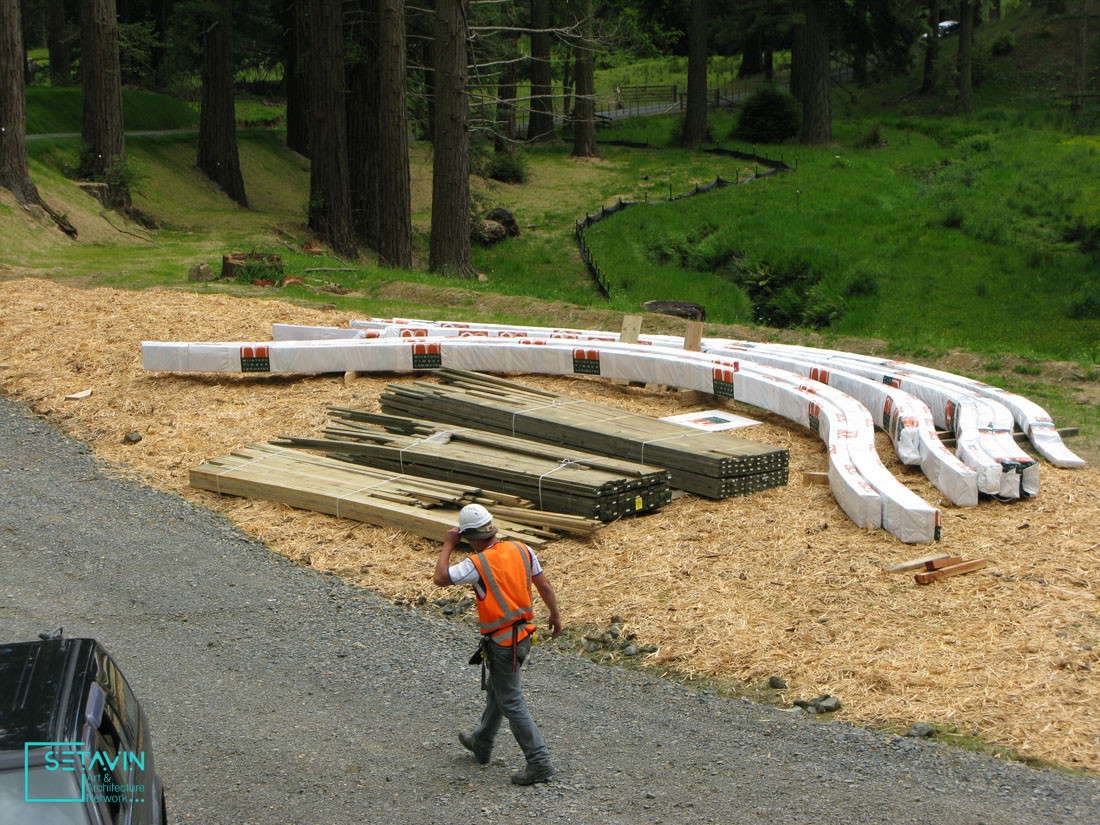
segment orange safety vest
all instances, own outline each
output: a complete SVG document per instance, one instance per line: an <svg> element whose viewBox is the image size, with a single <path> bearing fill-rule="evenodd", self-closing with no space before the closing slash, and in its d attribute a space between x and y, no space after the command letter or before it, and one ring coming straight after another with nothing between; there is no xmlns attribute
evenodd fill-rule
<svg viewBox="0 0 1100 825"><path fill-rule="evenodd" d="M500 541L471 557L480 575L484 589L484 595L476 588L477 603L481 633L501 645L509 646L526 638L536 628L531 622L534 617L531 592L532 577L530 553L524 544L510 541ZM513 625L516 632L513 636Z"/></svg>

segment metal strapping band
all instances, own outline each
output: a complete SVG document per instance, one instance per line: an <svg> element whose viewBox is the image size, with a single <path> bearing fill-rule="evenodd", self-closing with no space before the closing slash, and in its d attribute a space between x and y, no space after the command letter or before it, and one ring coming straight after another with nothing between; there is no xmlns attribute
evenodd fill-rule
<svg viewBox="0 0 1100 825"><path fill-rule="evenodd" d="M542 497L542 482L544 478L561 469L570 466L584 466L579 462L568 459L562 459L558 466L540 475L538 481L538 504L540 510L544 509Z"/></svg>
<svg viewBox="0 0 1100 825"><path fill-rule="evenodd" d="M706 431L699 431L697 432L689 432L679 433L675 435L649 440L642 442L640 452L639 463L644 465L644 454L645 448L648 444L696 436L710 434Z"/></svg>
<svg viewBox="0 0 1100 825"><path fill-rule="evenodd" d="M446 430L435 433L426 438L416 440L411 444L399 450L399 468L401 473L404 474L403 455L406 450L412 450L421 444L448 443L453 435L453 431Z"/></svg>

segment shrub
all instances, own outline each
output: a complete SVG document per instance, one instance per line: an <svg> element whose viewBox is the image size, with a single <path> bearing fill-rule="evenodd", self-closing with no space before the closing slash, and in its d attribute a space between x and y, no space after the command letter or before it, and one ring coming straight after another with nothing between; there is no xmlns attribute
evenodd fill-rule
<svg viewBox="0 0 1100 825"><path fill-rule="evenodd" d="M1100 285L1093 284L1084 290L1071 300L1066 310L1067 317L1076 320L1100 320Z"/></svg>
<svg viewBox="0 0 1100 825"><path fill-rule="evenodd" d="M861 268L849 274L843 286L843 294L847 297L851 298L876 296L879 292L879 273L868 269Z"/></svg>
<svg viewBox="0 0 1100 825"><path fill-rule="evenodd" d="M734 139L763 143L778 143L797 136L800 128L800 109L797 101L793 96L773 86L763 86L751 95L744 103L740 112L737 124L731 135Z"/></svg>
<svg viewBox="0 0 1100 825"><path fill-rule="evenodd" d="M991 45L991 52L993 56L1002 56L1008 54L1014 50L1015 46L1015 40L1012 32L1006 32L997 37Z"/></svg>
<svg viewBox="0 0 1100 825"><path fill-rule="evenodd" d="M529 169L526 157L522 152L513 151L511 152L495 152L487 165L487 177L501 182L515 184L524 183L528 177Z"/></svg>

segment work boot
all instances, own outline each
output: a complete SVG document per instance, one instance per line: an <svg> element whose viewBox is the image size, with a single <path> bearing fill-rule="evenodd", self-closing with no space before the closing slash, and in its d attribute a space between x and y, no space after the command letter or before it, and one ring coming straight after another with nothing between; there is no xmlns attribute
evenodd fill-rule
<svg viewBox="0 0 1100 825"><path fill-rule="evenodd" d="M460 732L458 738L463 747L470 751L478 764L489 764L490 758L491 748L489 749L478 746L472 734L465 732Z"/></svg>
<svg viewBox="0 0 1100 825"><path fill-rule="evenodd" d="M525 786L540 783L546 783L557 772L553 766L548 764L544 767L538 768L534 768L530 765L526 766L524 770L512 773L511 780L513 784Z"/></svg>

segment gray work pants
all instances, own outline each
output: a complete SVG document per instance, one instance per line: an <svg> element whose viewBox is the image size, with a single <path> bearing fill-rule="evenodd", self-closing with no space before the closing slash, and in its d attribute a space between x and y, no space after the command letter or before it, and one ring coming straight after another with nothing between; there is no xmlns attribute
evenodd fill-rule
<svg viewBox="0 0 1100 825"><path fill-rule="evenodd" d="M477 745L487 750L491 749L503 718L507 718L510 728L526 759L528 766L537 771L545 770L551 766L550 754L529 712L523 695L520 669L530 650L531 638L529 637L518 643L515 652L515 669L513 673L513 650L511 646L504 646L491 642L483 647L488 649L488 680L486 703L479 725L472 733Z"/></svg>

